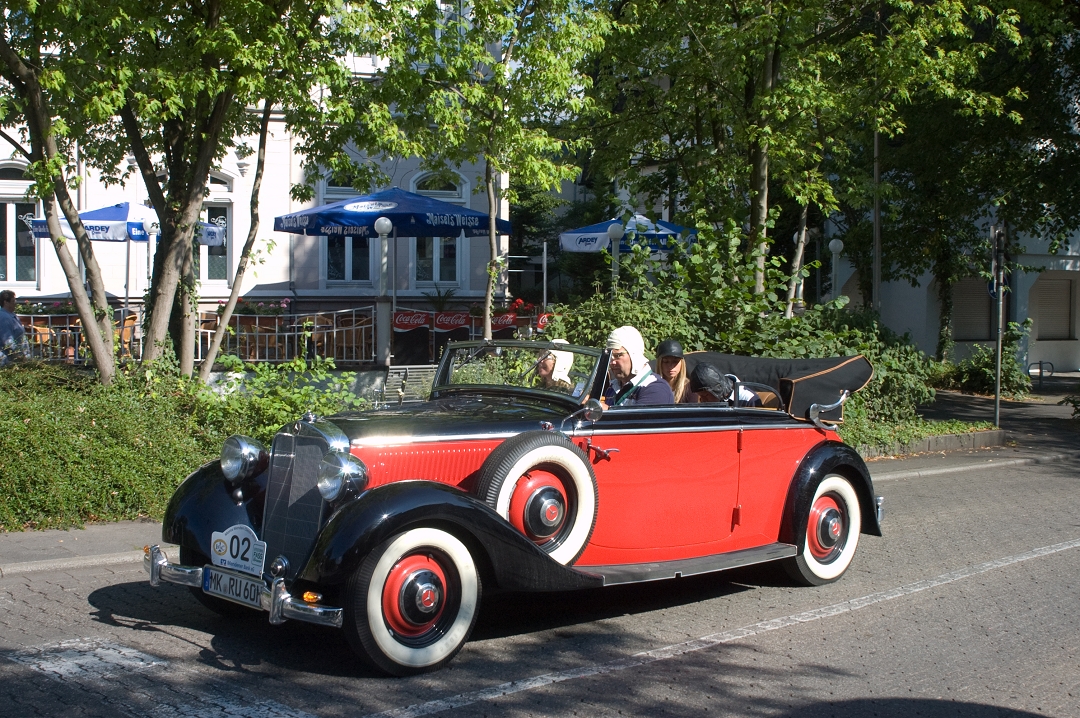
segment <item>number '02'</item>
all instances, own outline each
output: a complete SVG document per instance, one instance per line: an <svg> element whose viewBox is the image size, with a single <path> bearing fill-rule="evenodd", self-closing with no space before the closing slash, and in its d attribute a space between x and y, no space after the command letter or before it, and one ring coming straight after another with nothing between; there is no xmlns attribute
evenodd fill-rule
<svg viewBox="0 0 1080 718"><path fill-rule="evenodd" d="M251 546L251 542L249 538L245 536L242 540L235 535L230 538L230 557L234 559L238 559L246 562L249 561L249 554Z"/></svg>

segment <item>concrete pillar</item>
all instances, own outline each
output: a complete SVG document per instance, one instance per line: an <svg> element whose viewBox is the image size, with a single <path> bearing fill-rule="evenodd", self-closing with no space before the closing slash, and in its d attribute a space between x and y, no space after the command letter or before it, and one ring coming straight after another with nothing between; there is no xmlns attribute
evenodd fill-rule
<svg viewBox="0 0 1080 718"><path fill-rule="evenodd" d="M390 297L381 296L376 299L376 365L389 367L391 363L392 309L392 301Z"/></svg>

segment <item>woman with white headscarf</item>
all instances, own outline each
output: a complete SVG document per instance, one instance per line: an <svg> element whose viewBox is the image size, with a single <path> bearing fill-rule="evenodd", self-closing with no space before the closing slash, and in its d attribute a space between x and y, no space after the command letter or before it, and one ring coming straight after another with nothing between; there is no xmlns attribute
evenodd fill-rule
<svg viewBox="0 0 1080 718"><path fill-rule="evenodd" d="M569 392L572 387L569 372L573 364L574 356L571 352L552 350L543 357L537 365L536 371L539 383L542 388L552 389ZM566 339L553 339L552 344L567 344Z"/></svg>
<svg viewBox="0 0 1080 718"><path fill-rule="evenodd" d="M611 332L607 339L606 346L611 350L609 370L610 385L604 395L604 403L610 408L632 406L675 404L674 395L668 383L654 374L644 353L644 341L639 331L631 326L623 326Z"/></svg>

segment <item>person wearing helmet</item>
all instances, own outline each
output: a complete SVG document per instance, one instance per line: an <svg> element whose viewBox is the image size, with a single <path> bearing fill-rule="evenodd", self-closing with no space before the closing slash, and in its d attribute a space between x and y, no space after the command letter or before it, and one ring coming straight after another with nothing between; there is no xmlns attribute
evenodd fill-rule
<svg viewBox="0 0 1080 718"><path fill-rule="evenodd" d="M683 348L680 342L674 339L666 339L659 344L656 351L657 372L671 387L676 403L685 403L691 399L691 395L685 361L683 357Z"/></svg>
<svg viewBox="0 0 1080 718"><path fill-rule="evenodd" d="M607 348L611 350L609 370L610 382L604 394L604 402L608 408L634 406L675 404L674 396L670 386L653 372L644 351L644 341L639 331L631 326L623 326L611 332L607 339Z"/></svg>
<svg viewBox="0 0 1080 718"><path fill-rule="evenodd" d="M691 374L689 385L690 391L696 395L698 403L730 403L734 398L734 389L739 380L736 376L729 374L723 374L718 367L710 363L702 362L697 364ZM749 389L739 386L739 393L740 405L748 407L761 407L761 401L757 394Z"/></svg>

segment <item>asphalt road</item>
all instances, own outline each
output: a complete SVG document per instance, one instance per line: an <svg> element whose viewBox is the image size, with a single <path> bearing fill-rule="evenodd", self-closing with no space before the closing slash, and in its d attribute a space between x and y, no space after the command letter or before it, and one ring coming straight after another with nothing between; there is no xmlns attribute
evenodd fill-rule
<svg viewBox="0 0 1080 718"><path fill-rule="evenodd" d="M151 588L137 565L37 572L0 578L0 714L24 716L348 716L617 715L861 716L1080 716L1080 475L1069 462L879 482L888 510L884 538L863 536L854 565L840 582L817 589L795 588L766 568L584 593L496 597L486 602L473 638L447 670L412 679L387 679L364 672L336 631L292 623L272 628L261 615L229 621L207 611L180 586Z"/></svg>

